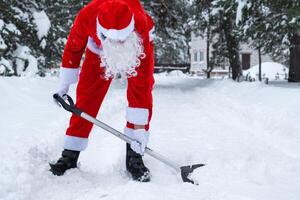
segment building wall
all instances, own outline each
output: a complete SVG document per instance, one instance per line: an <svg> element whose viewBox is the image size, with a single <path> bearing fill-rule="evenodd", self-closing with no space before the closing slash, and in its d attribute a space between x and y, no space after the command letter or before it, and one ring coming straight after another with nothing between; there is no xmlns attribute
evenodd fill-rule
<svg viewBox="0 0 300 200"><path fill-rule="evenodd" d="M206 39L203 38L199 36L197 37L193 32L192 34L190 56L191 54L191 67L190 71L193 72L198 72L202 73L203 71L204 68L205 70L207 66L206 51Z"/></svg>
<svg viewBox="0 0 300 200"><path fill-rule="evenodd" d="M193 32L192 34L191 41L191 47L190 51L191 57L191 67L190 71L196 73L203 73L203 69L204 71L207 67L206 50L206 38L200 36L196 36ZM242 63L242 54L247 53L245 54L250 54L250 67L251 67L258 64L259 59L258 58L258 51L251 48L246 44L241 44L240 59ZM266 55L262 55L262 62L272 62L272 60L270 56ZM201 57L203 60L200 59L200 54L202 54Z"/></svg>

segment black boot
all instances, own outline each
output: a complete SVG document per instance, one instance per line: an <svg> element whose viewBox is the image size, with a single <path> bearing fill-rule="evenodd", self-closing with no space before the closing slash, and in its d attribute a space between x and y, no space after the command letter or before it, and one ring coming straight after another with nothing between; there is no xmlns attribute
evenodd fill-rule
<svg viewBox="0 0 300 200"><path fill-rule="evenodd" d="M126 155L126 166L127 170L131 175L133 179L141 182L149 182L151 177L150 171L149 170L144 164L142 158L142 156L131 149L130 144L127 144Z"/></svg>
<svg viewBox="0 0 300 200"><path fill-rule="evenodd" d="M64 174L66 170L73 168L77 168L77 162L80 152L81 151L77 151L67 150L65 149L62 153L62 157L54 164L49 163L51 168L50 171L55 175L60 176Z"/></svg>

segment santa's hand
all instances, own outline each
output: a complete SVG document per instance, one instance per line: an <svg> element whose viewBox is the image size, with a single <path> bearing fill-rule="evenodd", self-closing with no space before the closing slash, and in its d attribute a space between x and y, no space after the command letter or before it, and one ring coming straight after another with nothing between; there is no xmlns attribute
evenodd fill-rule
<svg viewBox="0 0 300 200"><path fill-rule="evenodd" d="M56 93L65 100L66 100L67 96L67 94L69 90L70 85L66 84L60 84L59 87L58 91ZM54 102L59 106L61 105L57 102L58 101L54 99Z"/></svg>
<svg viewBox="0 0 300 200"><path fill-rule="evenodd" d="M130 138L134 140L134 141L131 142L130 145L132 149L133 150L137 153L141 155L144 155L145 150L147 146L149 138L149 132L143 129L137 129L129 132L129 134L127 134Z"/></svg>

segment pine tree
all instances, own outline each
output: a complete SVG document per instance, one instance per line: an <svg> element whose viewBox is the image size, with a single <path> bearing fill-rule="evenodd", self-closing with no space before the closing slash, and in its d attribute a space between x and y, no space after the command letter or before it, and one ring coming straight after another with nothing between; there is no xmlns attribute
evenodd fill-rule
<svg viewBox="0 0 300 200"><path fill-rule="evenodd" d="M45 67L50 68L55 67L59 67L59 65L68 34L72 25L76 15L79 11L81 9L91 1L85 0L81 1L77 0L45 0L44 7L47 14L51 22L51 27L48 34L47 39L47 45L43 53L45 56Z"/></svg>
<svg viewBox="0 0 300 200"><path fill-rule="evenodd" d="M28 65L28 60L18 56L16 51L17 51L19 47L27 47L27 53L36 58L41 72L46 68L58 67L61 59L61 55L63 51L67 36L76 14L82 7L90 1L86 0L84 1L74 0L25 0L23 1L11 0L0 1L0 64L4 70L0 70L0 75L19 75L18 63L20 60L24 62L24 68L20 70L25 70ZM52 23L47 35L39 37L39 31L35 19L35 14L43 11Z"/></svg>
<svg viewBox="0 0 300 200"><path fill-rule="evenodd" d="M146 1L142 1L145 8L150 14L154 18L155 24L155 28L156 36L155 45L156 63L168 63L170 64L187 63L190 61L189 48L189 44L191 37L191 28L190 24L191 18L190 19L191 4L186 0L180 0L176 1L170 0L164 0Z"/></svg>
<svg viewBox="0 0 300 200"><path fill-rule="evenodd" d="M213 0L195 0L193 3L193 16L192 14L193 22L193 31L196 36L199 36L206 39L206 56L207 64L205 72L206 72L207 76L207 78L210 78L210 75L215 65L213 58L212 60L210 55L211 53L211 46L213 46L213 30L212 23L213 25L212 19L213 21L212 10L212 4Z"/></svg>
<svg viewBox="0 0 300 200"><path fill-rule="evenodd" d="M233 80L237 80L242 73L241 68L241 66L239 54L239 40L238 29L236 25L236 21L237 11L238 4L236 0L218 0L213 2L215 6L213 7L219 11L213 16L216 18L216 22L215 26L216 26L219 33L223 35L225 40L226 46L226 57L227 57L229 61L230 67L232 70L232 78Z"/></svg>
<svg viewBox="0 0 300 200"><path fill-rule="evenodd" d="M30 49L28 53L34 55L34 57L38 58L40 54L39 39L38 41L36 25L34 21L33 11L37 9L39 5L39 2L32 1L26 0L22 1L10 0L5 1L0 1L0 18L3 24L2 28L0 28L0 33L3 40L5 44L5 48L1 52L1 61L6 60L5 64L1 65L5 66L6 70L5 74L12 75L19 75L19 70L17 64L20 60L24 62L24 67L20 70L25 70L28 65L28 61L23 58L16 55L16 50L21 46L26 46Z"/></svg>
<svg viewBox="0 0 300 200"><path fill-rule="evenodd" d="M264 0L256 0L258 1L248 2L243 11L243 19L240 25L244 38L248 38L252 43L253 46L260 48L262 52L270 54L274 60L290 66L289 73L289 82L300 82L300 60L299 56L300 54L300 2L296 0L270 1Z"/></svg>
<svg viewBox="0 0 300 200"><path fill-rule="evenodd" d="M212 47L212 54L211 58L207 52L207 58L208 62L207 71L208 72L212 70L213 66L221 66L227 60L229 60L230 67L232 70L232 77L235 81L241 74L241 65L239 55L239 40L236 23L237 6L237 2L234 0L195 0L194 2L195 10L194 14L196 31L199 30L204 33L208 42L207 46L209 52L209 47Z"/></svg>

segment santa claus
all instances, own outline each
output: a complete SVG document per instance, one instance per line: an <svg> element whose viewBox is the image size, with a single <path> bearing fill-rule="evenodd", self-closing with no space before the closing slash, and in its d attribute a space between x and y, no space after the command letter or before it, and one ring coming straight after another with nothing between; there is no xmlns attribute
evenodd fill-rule
<svg viewBox="0 0 300 200"><path fill-rule="evenodd" d="M113 79L117 77L127 78L128 82L127 91L128 106L126 112L126 117L127 123L123 133L137 141L126 145L126 168L134 180L145 182L150 180L150 174L149 170L143 163L142 156L148 143L149 133L149 124L152 113L152 92L154 81L153 76L154 62L152 37L153 27L153 21L143 8L139 0L94 0L81 10L78 14L71 30L64 50L60 72L60 85L57 93L62 97L67 94L70 85L76 83L79 76L79 80L76 91L76 106L83 111L94 117L96 117L102 102L108 90L110 84ZM70 124L66 132L62 155L56 163L51 165L50 171L56 175L63 175L66 170L77 167L77 163L80 152L86 149L88 142L88 138L92 128L93 124L77 116L73 115L70 120ZM85 51L85 58L79 75L80 61Z"/></svg>

